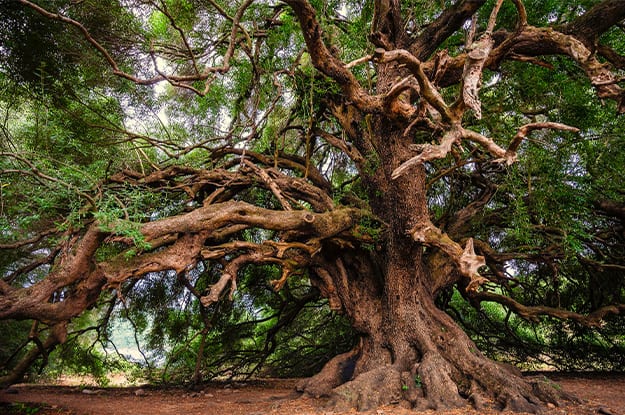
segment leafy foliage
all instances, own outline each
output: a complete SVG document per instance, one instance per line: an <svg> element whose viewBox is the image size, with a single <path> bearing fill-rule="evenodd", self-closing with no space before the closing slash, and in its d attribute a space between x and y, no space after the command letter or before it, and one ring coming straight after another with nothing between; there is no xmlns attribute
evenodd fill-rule
<svg viewBox="0 0 625 415"><path fill-rule="evenodd" d="M57 271L96 225L99 239L84 274L67 285L60 284L44 302L60 304L85 288L87 276L102 270L101 294L88 297L90 310L80 317L70 316L69 340L50 355L50 371L90 372L104 382L109 365L129 370L117 352L112 327L125 326L128 345L139 352L131 357L154 378L165 382L258 376L301 376L316 373L331 357L355 348L360 334L350 327L358 318L337 314L337 294L319 268L334 260L333 275L348 275L340 258L356 257L352 280L371 278L373 290L385 291L381 267L393 242L405 238L408 228L426 217L462 249L472 241L485 259L483 293L498 295L533 309L566 309L581 315L625 301L625 255L624 218L616 212L625 205L621 174L625 163L624 118L614 115L618 103L601 99L580 62L563 53L502 54L484 70L480 95L483 119L467 111L458 123L505 149L524 125L549 122L575 126L580 132L541 129L522 139L511 165L500 162L477 140L455 140L446 155L423 162L410 173L423 175L424 212L399 212L382 190L399 164L438 145L450 124L422 93L427 84L418 84L406 65L370 59L389 38L373 36L374 25L388 24L376 14L374 1L311 1L328 56L341 61L341 67L324 70L301 28L296 9L274 2L244 3L180 0L154 2L40 1L48 16L19 2L0 0L3 16L0 27L0 274L6 284L27 290ZM456 270L448 272L453 281L441 289L436 302L469 331L479 348L500 359L570 369L623 367L623 318L607 317L604 326L595 327L522 313L509 303L472 300ZM320 215L348 207L364 212L348 228L313 238L306 234L314 225L285 230L283 222L267 226L244 209L220 220L218 229L196 230L223 212L212 212L209 218L197 213L226 201L264 209L263 213L303 211ZM442 100L459 103L463 81L453 78L467 49L470 18L446 35L424 66ZM403 34L392 40L403 46L422 37L456 1L409 0L401 3ZM559 30L595 5L596 1L524 1L529 24ZM30 340L31 321L0 321L10 340L0 344L2 371L7 373L34 346ZM516 32L520 12L513 2L504 2L495 26L499 37ZM347 69L363 93L385 102L381 109L362 111L340 69ZM597 41L620 52L625 44L619 26L602 33ZM489 0L476 12L475 29L483 34L495 2ZM439 245L424 243L410 252L426 261L442 253ZM174 249L187 234L204 237L190 258L184 257L192 248ZM165 223L172 231L151 239L145 230ZM384 65L400 67L397 80L380 77ZM46 319L34 334L43 338L55 325ZM412 109L392 118L380 113L406 107ZM114 271L124 266L130 270L118 279ZM393 102L393 85L404 87ZM402 140L402 154L391 154ZM614 72L622 76L623 67L617 63ZM449 61L458 66L445 73Z"/></svg>

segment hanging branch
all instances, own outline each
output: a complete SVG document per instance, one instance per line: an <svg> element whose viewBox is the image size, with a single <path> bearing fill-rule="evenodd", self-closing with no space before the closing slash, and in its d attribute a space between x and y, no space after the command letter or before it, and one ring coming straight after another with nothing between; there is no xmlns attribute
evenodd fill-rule
<svg viewBox="0 0 625 415"><path fill-rule="evenodd" d="M87 42L93 46L102 56L110 66L114 75L128 80L138 85L153 85L162 81L166 81L177 87L188 89L201 96L205 96L208 91L209 84L207 84L205 90L201 91L190 85L192 82L209 80L216 74L229 72L230 68L230 62L234 54L235 48L237 41L237 35L240 29L240 21L246 9L251 5L253 0L247 0L238 8L236 13L232 20L233 24L227 49L222 60L222 66L204 67L202 71L197 70L195 75L168 75L159 70L156 64L156 59L152 50L152 56L154 64L154 68L158 75L150 78L141 78L128 73L121 69L119 64L102 44L92 36L88 29L81 23L71 18L61 14L51 12L40 6L28 0L17 0L22 4L34 10L47 18L71 25L79 30ZM191 51L191 57L193 58L193 54Z"/></svg>
<svg viewBox="0 0 625 415"><path fill-rule="evenodd" d="M575 321L587 327L601 327L604 323L605 317L609 315L618 315L625 312L625 304L620 304L604 306L589 314L585 315L558 308L543 306L526 306L505 295L484 291L467 290L470 298L478 303L483 302L495 302L505 306L524 319L535 322L539 322L539 316L549 316L565 320L570 320Z"/></svg>
<svg viewBox="0 0 625 415"><path fill-rule="evenodd" d="M479 91L484 67L492 49L494 44L494 40L492 34L496 21L496 17L504 0L498 0L494 8L491 13L486 30L479 40L471 43L468 47L468 50L462 77L462 99L455 104L459 111L463 112L462 107L466 106L472 110L477 119L481 119L481 102L479 98Z"/></svg>

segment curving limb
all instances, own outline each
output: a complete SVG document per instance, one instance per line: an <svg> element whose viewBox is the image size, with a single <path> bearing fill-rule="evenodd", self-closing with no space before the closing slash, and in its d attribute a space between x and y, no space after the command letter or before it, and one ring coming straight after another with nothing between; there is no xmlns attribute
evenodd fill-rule
<svg viewBox="0 0 625 415"><path fill-rule="evenodd" d="M623 313L623 200L613 173L619 171L622 122L601 106L606 103L625 113L621 22L625 17L625 1L596 0L591 7L557 15L557 21L529 18L523 0L416 2L409 7L398 0L379 0L338 6L308 0L215 2L195 2L193 11L170 1L123 1L113 11L101 8L102 21L125 17L141 30L96 26L86 15L86 2L49 3L19 0L9 23L54 21L50 55L69 58L54 80L45 77L43 64L39 82L22 89L24 80L2 73L27 110L6 115L2 129L19 131L0 152L0 221L3 276L0 280L0 319L34 320L51 329L49 339L34 331L26 363L66 340L61 329L104 298L132 307L132 296L151 283L173 286L171 296L185 295L202 324L183 344L185 350L198 344L193 381L201 381L215 314L243 287L281 290L279 303L265 322L269 328L257 362L242 357L238 369L254 374L276 349L277 331L294 320L312 298L325 297L332 311L343 315L359 338L316 375L298 387L309 395L326 397L336 408L370 410L396 401L417 410L475 407L533 413L570 398L548 384L507 370L484 356L447 310L489 302L501 304L508 314L501 319L502 334L515 316L533 321L551 317L594 327ZM570 106L566 94L549 95L552 79L579 90ZM554 141L528 147L522 142L549 129ZM290 290L302 280L307 293L299 297ZM217 358L217 373L223 374L227 358ZM527 89L544 87L547 100ZM23 47L15 40L0 51ZM79 41L88 51L70 50ZM7 39L24 34L0 32ZM554 213L549 204L563 207Z"/></svg>

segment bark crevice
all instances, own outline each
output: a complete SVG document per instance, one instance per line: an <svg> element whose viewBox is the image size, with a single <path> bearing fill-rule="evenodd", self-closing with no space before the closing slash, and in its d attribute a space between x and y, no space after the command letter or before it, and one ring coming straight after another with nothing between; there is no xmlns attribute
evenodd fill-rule
<svg viewBox="0 0 625 415"><path fill-rule="evenodd" d="M363 332L359 345L351 351L338 356L331 360L319 374L299 385L298 390L316 397L327 397L329 405L339 410L368 410L384 405L394 404L418 410L446 410L471 405L479 410L485 408L522 412L539 413L545 405L560 405L573 399L545 378L525 378L517 368L492 361L480 353L472 341L447 314L435 306L432 293L416 282L427 275L418 266L416 270L409 259L403 261L409 269L398 269L402 262L395 258L392 262L393 272L385 275L385 284L396 288L384 290L383 301L384 318L380 321L375 307L369 308L361 302L353 303L344 310ZM362 292L356 293L357 286L336 284L338 297L364 299ZM351 262L347 261L340 273L326 276L352 275ZM371 269L369 275L376 274Z"/></svg>

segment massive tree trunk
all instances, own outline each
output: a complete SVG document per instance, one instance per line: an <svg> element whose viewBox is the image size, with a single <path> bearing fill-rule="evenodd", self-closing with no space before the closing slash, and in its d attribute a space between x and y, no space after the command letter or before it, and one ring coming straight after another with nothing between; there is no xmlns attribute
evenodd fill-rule
<svg viewBox="0 0 625 415"><path fill-rule="evenodd" d="M546 404L558 404L566 397L554 386L541 380L523 378L514 368L506 368L482 355L471 340L447 314L435 306L435 297L442 288L458 285L470 297L485 280L477 271L486 261L475 253L473 240L464 236L460 229L487 203L492 193L487 191L456 213L446 226L435 224L428 208L425 163L448 156L463 139L473 142L497 158L496 162L514 163L519 142L534 128L551 128L573 131L577 129L555 123L530 124L521 128L507 150L500 147L491 139L465 129L462 124L468 109L479 119L481 112L478 92L483 69L516 48L525 48L521 33L528 33L535 45L545 45L545 36L527 25L525 13L521 3L516 3L519 13L519 30L508 38L506 47L494 48L504 42L492 36L500 1L493 10L485 33L477 40L469 39L467 54L450 61L445 53L432 59L433 48L460 26L483 5L483 1L459 1L443 13L414 41L403 32L399 1L385 0L377 1L370 39L377 47L372 57L376 75L376 95L369 95L324 45L312 8L305 1L289 0L299 19L311 57L317 69L341 85L344 97L335 97L333 112L357 151L347 152L357 165L372 210L381 221L386 232L378 249L367 260L343 253L329 259L325 248L327 275L320 275L318 283L334 304L339 304L362 336L357 349L333 359L320 374L299 386L312 395L329 395L337 405L366 409L390 402L407 402L413 407L438 409L472 404L477 407L490 405L503 409L534 412ZM554 49L549 52L569 55L583 65L591 78L595 72L594 63L579 58L584 43L560 34L552 36ZM460 83L461 91L453 104L447 104L437 84L449 84ZM417 124L433 138L420 142L411 132ZM516 311L522 308L510 303Z"/></svg>
<svg viewBox="0 0 625 415"><path fill-rule="evenodd" d="M565 55L582 70L601 98L615 100L619 112L625 112L625 93L616 72L596 54L598 50L615 68L623 69L622 57L610 49L597 47L596 39L625 17L624 1L604 0L565 26L541 28L529 25L522 1L513 1L519 18L514 28L495 30L498 10L504 1L459 0L434 15L426 26L403 20L400 0L375 0L369 39L375 51L348 64L339 58L340 51L323 32L314 8L308 0L284 0L298 19L312 65L341 91L332 88L323 94L319 119L300 120L282 130L301 130L306 154L283 155L276 148L272 155L257 153L246 146L255 134L210 153L212 162L223 161L222 167L201 169L176 165L142 174L128 170L111 176L107 182L144 186L146 190L184 191L186 212L153 221L151 216L131 230L140 232L143 252L137 252L136 240L110 224L91 221L73 236L70 230L57 258L50 258L50 275L31 286L13 287L15 277L0 278L0 318L36 319L59 327L95 304L102 289L118 290L127 280L138 279L149 273L171 271L183 276L200 261L217 261L221 267L220 279L201 292L191 291L206 308L235 290L238 272L247 264L269 264L282 268L282 278L271 282L279 290L291 274L310 268L312 281L328 299L332 308L344 312L360 335L358 347L331 360L318 375L302 383L299 388L315 396L328 395L337 406L365 409L392 402L403 402L413 407L441 409L469 404L533 412L546 403L558 404L565 396L547 382L527 378L484 357L457 324L434 304L440 289L456 286L475 300L497 301L526 319L544 315L573 319L591 326L608 313L625 312L625 305L606 307L586 316L545 307L527 307L493 291L477 290L485 280L477 271L486 261L474 252L474 242L464 230L469 220L487 204L492 192L487 190L452 213L447 223L437 223L428 206L426 164L455 155L458 170L477 153L486 155L479 163L513 164L522 141L535 129L578 130L555 122L533 122L520 126L505 149L480 128L462 122L481 118L480 88L484 68L496 69L506 59L549 66L535 57L545 55ZM263 47L248 48L252 38L262 39L267 32L247 33L240 21L252 1L242 2L234 16L223 16L233 24L227 51L217 66L199 69L193 48L186 44L196 75L167 75L158 70L153 78L141 78L122 71L114 57L75 19L48 11L28 0L18 2L50 19L74 26L103 57L117 76L143 86L167 80L174 86L205 96L214 77L228 72L236 49L242 44L259 80L263 71L256 60ZM311 165L312 141L319 139L346 155L358 177L343 185L359 180L367 199L337 206L332 183ZM495 3L479 37L475 37L478 26L475 18L462 46L450 54L442 44L461 29L484 5ZM238 194L248 188L262 188L276 200L272 208L253 206ZM104 243L128 246L120 253L98 262L96 253ZM272 231L272 237L262 242L246 240L239 233L256 228ZM373 68L368 84L360 81L351 68L365 63ZM40 347L42 353L64 340L62 331ZM367 238L367 221L380 221L375 230L384 233ZM241 129L258 131L266 116ZM459 155L462 142L478 150ZM54 293L63 293L63 301L49 302ZM288 73L303 63L299 54ZM206 82L206 91L197 90L195 82ZM283 6L268 24L277 24ZM36 244L39 237L13 246ZM24 368L39 352L28 354ZM280 87L278 76L273 85Z"/></svg>
<svg viewBox="0 0 625 415"><path fill-rule="evenodd" d="M364 258L355 253L336 252L336 257L326 257L325 270L332 270L319 285L329 284L334 287L325 291L335 291L345 312L362 336L356 349L334 358L320 374L302 383L298 388L315 396L329 396L333 404L343 409L354 407L364 410L391 403L400 403L420 409L440 409L460 407L470 404L478 408L489 406L507 410L535 412L547 403L558 404L565 396L553 385L539 379L526 379L515 369L497 363L485 357L449 315L435 306L435 297L440 289L463 280L452 259L435 246L427 248L415 240L412 230L430 222L426 193L426 176L423 165L395 180L391 179L394 170L408 158L402 131L381 116L372 124L372 138L379 150L376 169L366 177L372 208L385 226L386 232L381 243ZM380 84L385 77L394 78L399 74L396 66L380 69Z"/></svg>
<svg viewBox="0 0 625 415"><path fill-rule="evenodd" d="M383 404L404 402L418 409L441 409L464 406L470 403L479 408L491 404L500 409L533 412L546 403L558 404L563 396L554 386L539 379L524 379L519 374L484 357L470 340L446 314L436 308L427 287L414 282L407 272L397 272L405 277L389 278L395 282L410 285L412 289L405 291L406 295L392 295L383 297L385 305L382 317L375 315L367 316L379 325L379 331L363 334L363 338L356 352L338 357L343 360L343 371L334 371L341 378L328 380L323 371L318 379L313 377L303 389L317 395L328 394L336 405L343 408L355 407L361 410L370 409ZM327 388L343 381L347 377L351 380L337 387ZM355 364L354 373L349 377L350 364ZM325 383L325 388L317 383Z"/></svg>
<svg viewBox="0 0 625 415"><path fill-rule="evenodd" d="M343 298L344 310L362 336L357 347L352 351L336 357L316 376L303 382L298 388L314 396L330 396L332 404L341 409L356 408L363 411L390 403L402 403L406 406L422 409L441 409L465 406L471 404L477 408L493 406L499 409L534 412L547 403L558 405L565 396L555 386L542 379L527 379L511 367L498 364L482 355L473 342L447 314L435 306L432 280L436 280L425 266L420 251L411 241L396 241L387 246L380 255L370 262L344 255L331 259L338 265L334 274L339 298ZM373 263L382 259L382 265L379 269Z"/></svg>

